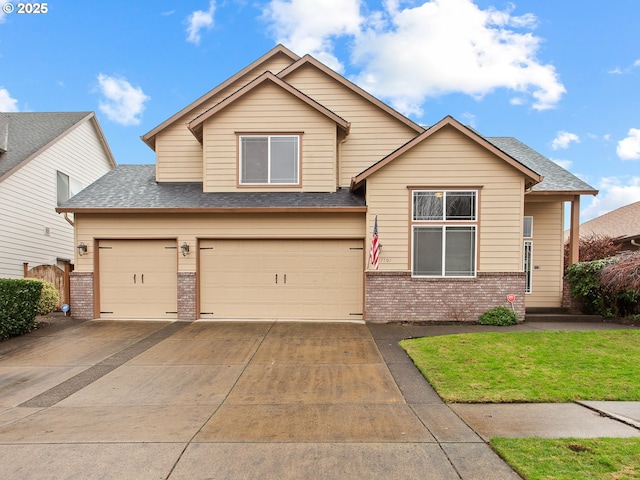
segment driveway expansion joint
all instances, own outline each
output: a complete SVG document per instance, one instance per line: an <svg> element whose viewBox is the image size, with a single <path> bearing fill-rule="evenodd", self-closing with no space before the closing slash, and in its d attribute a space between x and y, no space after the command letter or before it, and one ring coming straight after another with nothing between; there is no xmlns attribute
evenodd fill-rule
<svg viewBox="0 0 640 480"><path fill-rule="evenodd" d="M152 347L171 336L178 331L187 326L191 322L174 322L112 355L104 360L61 383L38 395L22 403L17 407L32 408L46 408L51 407L91 384Z"/></svg>

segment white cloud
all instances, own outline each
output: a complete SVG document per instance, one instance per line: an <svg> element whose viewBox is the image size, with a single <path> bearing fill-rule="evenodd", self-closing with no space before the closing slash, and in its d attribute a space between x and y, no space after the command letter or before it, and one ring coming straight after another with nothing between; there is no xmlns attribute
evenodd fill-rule
<svg viewBox="0 0 640 480"><path fill-rule="evenodd" d="M421 105L428 98L454 93L462 93L479 98L501 87L513 92L512 105L529 104L535 110L553 109L566 91L552 65L542 63L537 57L542 39L531 34L538 20L533 14L513 15L513 5L503 11L492 8L482 10L470 0L440 0L405 2L401 0L387 0L382 2L384 10L361 13L364 9L362 0L272 0L265 12L278 41L290 47L299 54L309 53L340 71L342 66L334 54L335 40L342 37L351 42L352 60L362 71L353 79L361 86L375 95L388 99L393 106L406 114L421 114Z"/></svg>
<svg viewBox="0 0 640 480"><path fill-rule="evenodd" d="M360 14L361 0L324 0L320 3L316 0L272 0L264 11L265 18L271 22L271 28L277 42L285 45L296 53L303 55L308 53L335 70L342 71L343 67L333 53L333 46L332 38L346 35L354 36L360 33L360 26L363 20Z"/></svg>
<svg viewBox="0 0 640 480"><path fill-rule="evenodd" d="M188 16L187 21L188 25L187 30L188 35L186 40L199 46L201 38L200 34L202 29L211 29L215 23L213 17L215 10L215 1L211 0L209 4L209 9L206 11L198 10L193 12Z"/></svg>
<svg viewBox="0 0 640 480"><path fill-rule="evenodd" d="M569 170L571 167L573 163L571 160L561 159L557 159L551 158L551 160L563 168L567 170Z"/></svg>
<svg viewBox="0 0 640 480"><path fill-rule="evenodd" d="M19 111L18 106L18 101L11 97L10 93L4 88L0 86L0 112L15 112Z"/></svg>
<svg viewBox="0 0 640 480"><path fill-rule="evenodd" d="M99 89L104 98L99 101L99 108L110 120L123 125L138 125L141 121L140 117L145 107L145 103L151 98L144 94L140 87L133 87L126 79L99 74L97 78L99 83Z"/></svg>
<svg viewBox="0 0 640 480"><path fill-rule="evenodd" d="M623 160L636 160L640 159L640 129L631 128L628 133L628 136L624 139L618 142L617 151L618 156Z"/></svg>
<svg viewBox="0 0 640 480"><path fill-rule="evenodd" d="M554 150L563 149L567 149L571 143L575 142L576 143L580 143L580 138L576 134L564 131L560 131L552 142L552 147Z"/></svg>
<svg viewBox="0 0 640 480"><path fill-rule="evenodd" d="M554 66L541 64L536 58L541 39L528 32L519 34L515 29L532 28L536 25L533 15L513 16L510 10L500 11L493 9L482 10L470 0L432 0L417 7L388 12L389 26L385 31L369 29L359 37L354 54L355 61L363 65L363 71L358 77L358 82L373 93L391 98L393 104L403 112L421 114L421 105L426 98L458 92L479 98L499 88L505 88L516 93L510 103L517 106L532 97L532 108L539 110L553 108L566 90L559 81Z"/></svg>
<svg viewBox="0 0 640 480"><path fill-rule="evenodd" d="M589 206L582 210L581 215L581 223L604 214L623 206L640 201L640 177L603 177L597 187L601 192L594 198Z"/></svg>

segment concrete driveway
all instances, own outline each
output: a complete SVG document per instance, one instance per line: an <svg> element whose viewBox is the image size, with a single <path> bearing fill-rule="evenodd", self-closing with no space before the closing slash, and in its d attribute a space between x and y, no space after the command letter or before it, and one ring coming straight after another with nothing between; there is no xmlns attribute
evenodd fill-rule
<svg viewBox="0 0 640 480"><path fill-rule="evenodd" d="M443 479L518 478L450 408L445 406L404 355L389 344L385 361L367 325L354 323L216 322L183 323L114 321L91 321L60 329L49 327L32 334L0 343L0 470L3 479L48 478L77 479L244 479L320 478L325 479Z"/></svg>

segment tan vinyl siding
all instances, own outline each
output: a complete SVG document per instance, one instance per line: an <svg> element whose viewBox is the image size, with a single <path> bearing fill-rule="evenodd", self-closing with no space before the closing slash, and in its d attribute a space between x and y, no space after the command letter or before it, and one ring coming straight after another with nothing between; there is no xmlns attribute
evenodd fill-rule
<svg viewBox="0 0 640 480"><path fill-rule="evenodd" d="M292 60L284 55L277 55L224 88L198 107L183 116L157 134L155 141L156 145L157 180L163 182L203 182L202 146L188 129L186 123L192 120L267 70L277 73L291 64Z"/></svg>
<svg viewBox="0 0 640 480"><path fill-rule="evenodd" d="M265 82L205 122L203 131L205 150L205 172L204 191L233 191L238 189L238 154L237 133L300 133L300 154L302 187L296 190L335 192L335 162L337 138L337 128L336 123L281 88L269 82ZM291 191L292 187L253 187L242 186L241 191L259 190L282 191Z"/></svg>
<svg viewBox="0 0 640 480"><path fill-rule="evenodd" d="M57 258L73 260L74 256L74 238L73 227L59 214L55 210L57 202L57 170L80 182L84 188L111 169L107 154L92 121L84 121L45 151L0 183L0 277L19 278L23 277L23 263L28 262L31 268L42 264L55 265Z"/></svg>
<svg viewBox="0 0 640 480"><path fill-rule="evenodd" d="M445 128L427 139L368 178L367 183L368 224L367 233L369 242L373 227L374 217L378 215L379 239L382 245L380 271L410 271L410 225L411 215L410 208L411 196L407 186L428 188L451 189L478 187L479 204L478 225L478 272L501 272L522 271L522 227L524 179L518 171L477 144L452 128Z"/></svg>
<svg viewBox="0 0 640 480"><path fill-rule="evenodd" d="M352 178L397 148L404 144L416 135L415 131L391 116L356 93L328 76L316 68L309 65L294 72L286 77L286 81L351 123L350 132L345 142L340 144L340 174L338 182L340 187L348 187Z"/></svg>
<svg viewBox="0 0 640 480"><path fill-rule="evenodd" d="M564 205L562 201L556 200L548 202L525 202L525 216L533 216L533 260L532 293L525 296L526 307L560 307L562 302L562 286L563 250L564 234L563 229Z"/></svg>
<svg viewBox="0 0 640 480"><path fill-rule="evenodd" d="M94 239L133 239L176 238L179 246L185 242L190 245L191 253L186 256L178 255L178 272L196 272L197 254L196 244L198 239L215 238L247 239L252 238L276 239L281 238L311 238L316 239L347 238L365 238L365 219L363 214L298 214L275 213L271 214L121 214L76 214L77 242L82 241L90 247L86 255L77 258L76 271L91 272L94 268Z"/></svg>

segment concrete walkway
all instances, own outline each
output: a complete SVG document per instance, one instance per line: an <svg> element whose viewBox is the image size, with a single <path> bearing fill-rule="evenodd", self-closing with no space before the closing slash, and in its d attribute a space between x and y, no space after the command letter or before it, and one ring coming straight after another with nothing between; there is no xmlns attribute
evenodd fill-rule
<svg viewBox="0 0 640 480"><path fill-rule="evenodd" d="M519 479L485 442L494 435L529 436L532 429L556 407L559 418L569 418L566 431L558 421L540 436L601 436L640 436L638 428L594 411L603 408L624 419L640 419L637 404L596 404L557 406L516 406L523 410L507 412L509 406L444 405L396 343L400 338L467 331L487 331L487 327L469 326L430 327L344 323L226 322L198 322L190 323L93 321L75 324L71 319L0 344L0 468L2 478L119 479L241 479L246 478L393 479ZM512 329L567 328L560 325L525 324Z"/></svg>

